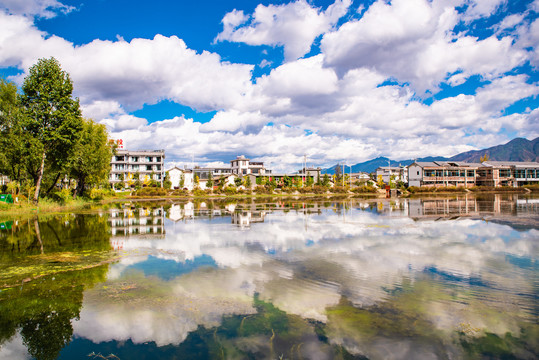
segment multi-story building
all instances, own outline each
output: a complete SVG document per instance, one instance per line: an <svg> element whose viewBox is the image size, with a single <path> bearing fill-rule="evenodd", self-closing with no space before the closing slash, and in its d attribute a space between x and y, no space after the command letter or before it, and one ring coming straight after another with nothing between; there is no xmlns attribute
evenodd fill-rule
<svg viewBox="0 0 539 360"><path fill-rule="evenodd" d="M109 181L113 186L118 183L122 182L127 183L133 181L137 174L143 183L153 180L160 182L162 187L165 174L164 168L165 150L141 150L137 151L121 150L117 150L115 155L112 156L111 163L111 171L109 177Z"/></svg>
<svg viewBox="0 0 539 360"><path fill-rule="evenodd" d="M231 169L233 174L243 175L252 174L268 174L272 172L268 170L264 167L263 162L251 162L250 159L244 158L246 157L242 155L231 161Z"/></svg>
<svg viewBox="0 0 539 360"><path fill-rule="evenodd" d="M306 173L307 177L311 177L313 178L313 182L316 183L320 180L321 174L321 169L320 167L316 168L312 167L306 167L308 168L303 168L298 171L298 174L304 178Z"/></svg>
<svg viewBox="0 0 539 360"><path fill-rule="evenodd" d="M392 176L395 181L401 181L406 182L408 181L407 176L408 170L404 167L393 167L389 166L387 167L378 167L376 170L376 179L382 178L382 181L386 184L390 183Z"/></svg>
<svg viewBox="0 0 539 360"><path fill-rule="evenodd" d="M539 163L535 162L511 162L489 161L481 163L449 162L439 161L432 162L414 162L408 166L408 182L409 186L434 186L438 187L447 186L460 186L464 187L483 186L511 186L516 187L528 184L539 183Z"/></svg>

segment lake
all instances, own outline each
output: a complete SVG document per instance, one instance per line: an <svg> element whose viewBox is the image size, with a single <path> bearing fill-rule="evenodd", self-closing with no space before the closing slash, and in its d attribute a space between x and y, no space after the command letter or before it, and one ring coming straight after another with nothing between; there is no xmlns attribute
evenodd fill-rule
<svg viewBox="0 0 539 360"><path fill-rule="evenodd" d="M539 197L511 194L489 194L401 199L264 199L134 202L117 203L73 213L0 221L0 359L435 359L539 359Z"/></svg>

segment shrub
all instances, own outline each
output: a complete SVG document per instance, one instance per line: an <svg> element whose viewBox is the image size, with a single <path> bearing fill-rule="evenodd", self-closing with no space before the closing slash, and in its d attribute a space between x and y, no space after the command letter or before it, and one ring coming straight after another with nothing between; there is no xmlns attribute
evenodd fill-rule
<svg viewBox="0 0 539 360"><path fill-rule="evenodd" d="M54 201L63 205L72 200L72 193L70 189L60 189L62 190L57 190L50 195L50 198Z"/></svg>
<svg viewBox="0 0 539 360"><path fill-rule="evenodd" d="M346 187L340 186L335 186L329 190L333 193L340 193L340 194L344 193L348 193L348 191Z"/></svg>
<svg viewBox="0 0 539 360"><path fill-rule="evenodd" d="M199 189L195 189L194 191L193 189L193 195L196 196L205 196L206 194L207 193L203 190Z"/></svg>
<svg viewBox="0 0 539 360"><path fill-rule="evenodd" d="M363 185L365 186L360 186L353 189L352 191L357 194L374 193L378 192L377 191L377 189L375 187L367 185Z"/></svg>
<svg viewBox="0 0 539 360"><path fill-rule="evenodd" d="M224 188L223 192L227 195L235 195L237 192L236 188L231 186L226 186L228 187Z"/></svg>
<svg viewBox="0 0 539 360"><path fill-rule="evenodd" d="M145 187L137 190L132 194L135 196L165 196L168 194L167 193L166 189L160 188Z"/></svg>
<svg viewBox="0 0 539 360"><path fill-rule="evenodd" d="M531 185L524 185L523 188L531 190L533 192L539 192L539 184L533 184Z"/></svg>
<svg viewBox="0 0 539 360"><path fill-rule="evenodd" d="M170 193L170 194L174 196L187 196L189 194L188 190L178 189L174 190Z"/></svg>
<svg viewBox="0 0 539 360"><path fill-rule="evenodd" d="M103 189L92 188L89 193L88 196L90 199L95 200L102 200L108 192L109 191L107 191Z"/></svg>

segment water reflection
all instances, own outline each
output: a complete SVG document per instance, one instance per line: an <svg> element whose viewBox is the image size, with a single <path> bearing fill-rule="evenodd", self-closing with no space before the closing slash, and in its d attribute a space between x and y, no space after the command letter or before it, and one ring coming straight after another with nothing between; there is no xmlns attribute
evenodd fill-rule
<svg viewBox="0 0 539 360"><path fill-rule="evenodd" d="M109 240L120 259L108 266L106 278L86 287L79 317L69 314L74 336L60 353L60 358L79 358L91 354L114 355L120 358L351 358L389 359L430 358L536 358L539 352L537 319L538 273L538 212L536 198L511 195L475 198L470 196L423 199L320 201L283 200L275 202L262 200L137 203L117 205L105 211L112 236ZM20 331L6 335L0 355L20 345L23 333L20 325L11 327ZM140 230L140 226L163 226L160 231ZM115 227L126 229L139 226L139 231L115 231Z"/></svg>

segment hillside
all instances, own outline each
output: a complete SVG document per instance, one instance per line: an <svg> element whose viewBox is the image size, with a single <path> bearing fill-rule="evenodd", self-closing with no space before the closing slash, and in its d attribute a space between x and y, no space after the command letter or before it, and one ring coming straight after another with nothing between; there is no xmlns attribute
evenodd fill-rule
<svg viewBox="0 0 539 360"><path fill-rule="evenodd" d="M489 160L498 161L539 161L539 137L531 141L524 138L516 138L505 144L496 146L482 150L470 151L458 154L450 158L429 156L424 158L417 159L416 161L443 161L447 160L467 162L480 162L480 158L486 154L489 156ZM389 161L392 166L405 166L410 164L414 161L411 159L398 161L389 159L385 157L378 157L378 158L361 163L356 164L352 166L352 173L362 172L373 173L378 167L387 166ZM322 171L322 173L335 174L335 165ZM350 171L349 167L345 167L347 173Z"/></svg>
<svg viewBox="0 0 539 360"><path fill-rule="evenodd" d="M484 156L485 154L489 156L489 160L500 161L539 161L539 137L531 141L524 138L516 138L505 144L481 150L465 152L451 157L449 160L469 162L480 162L480 157Z"/></svg>

